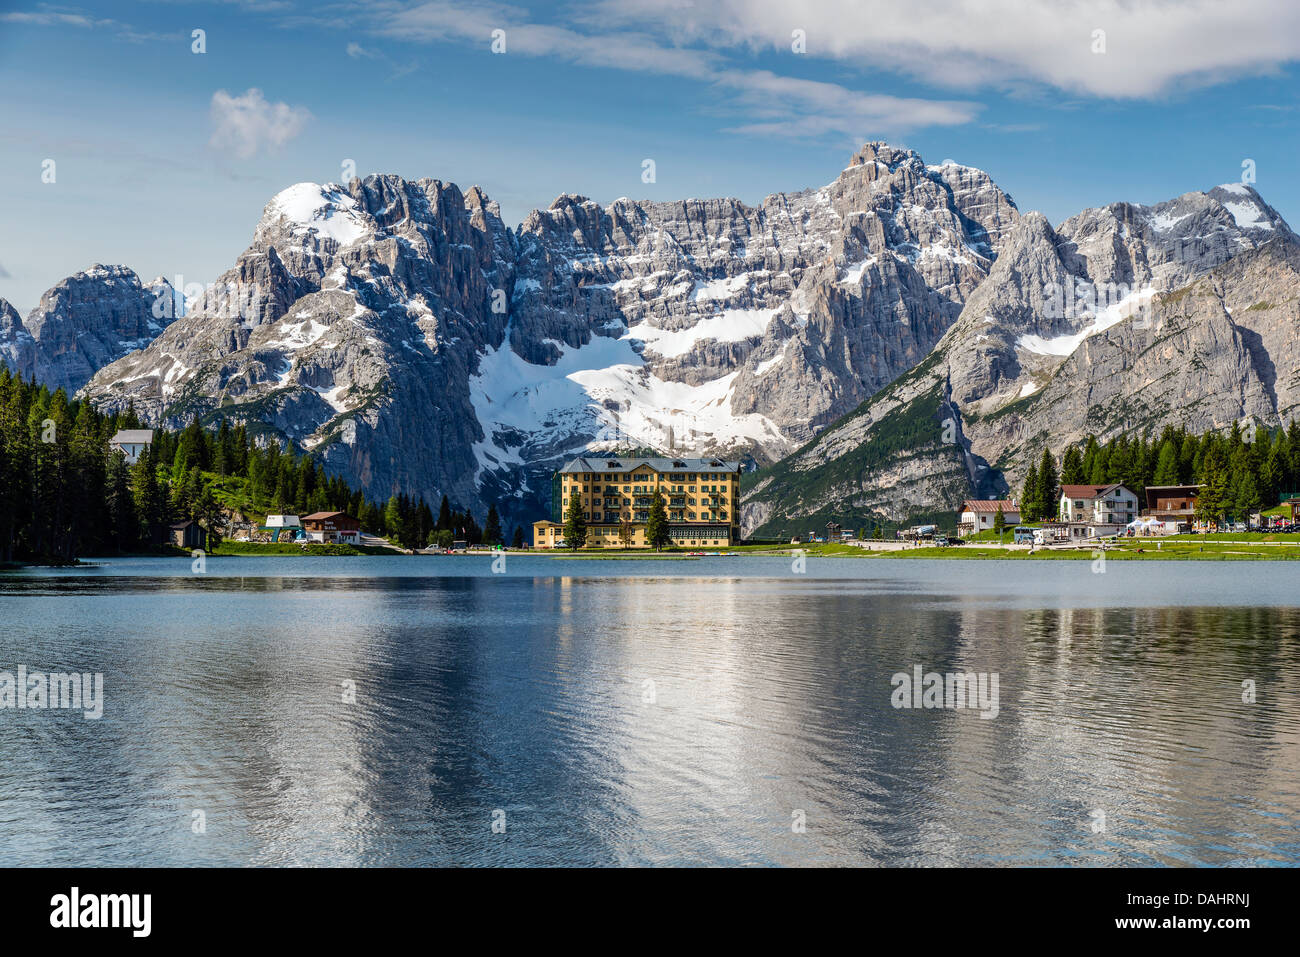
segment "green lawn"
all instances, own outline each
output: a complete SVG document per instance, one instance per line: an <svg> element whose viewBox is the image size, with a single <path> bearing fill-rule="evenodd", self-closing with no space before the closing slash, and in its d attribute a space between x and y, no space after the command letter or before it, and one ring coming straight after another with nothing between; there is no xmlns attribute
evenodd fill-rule
<svg viewBox="0 0 1300 957"><path fill-rule="evenodd" d="M256 543L229 541L224 541L211 551L210 555L224 556L277 555L342 556L401 554L396 550L378 547L342 544L327 545L321 544L311 544L303 547L293 543Z"/></svg>

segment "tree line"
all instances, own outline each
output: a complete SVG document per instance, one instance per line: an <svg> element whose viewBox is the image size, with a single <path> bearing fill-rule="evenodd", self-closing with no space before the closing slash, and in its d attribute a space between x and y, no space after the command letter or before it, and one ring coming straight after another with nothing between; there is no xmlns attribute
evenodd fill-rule
<svg viewBox="0 0 1300 957"><path fill-rule="evenodd" d="M1020 504L1023 521L1037 521L1057 518L1062 485L1097 485L1122 484L1136 493L1142 502L1147 486L1200 485L1197 502L1197 517L1204 522L1243 521L1252 513L1277 503L1282 494L1300 490L1300 426L1293 420L1284 428L1270 429L1236 423L1226 432L1207 432L1197 436L1181 427L1167 426L1158 435L1118 436L1104 443L1091 436L1082 443L1067 447L1058 463L1046 447L1035 464L1031 464L1023 484Z"/></svg>
<svg viewBox="0 0 1300 957"><path fill-rule="evenodd" d="M382 506L338 476L329 476L314 456L293 451L223 419L215 429L204 429L196 420L182 430L154 429L153 439L133 466L108 443L117 430L142 428L134 409L102 414L88 402L69 400L62 389L53 392L0 366L0 561L69 561L80 556L150 551L164 545L170 525L192 519L204 527L210 548L218 544L229 512L247 507L269 514L343 511L357 518L364 528L410 549L460 537L472 543L504 541L495 505L489 510L486 528L480 528L469 510L454 510L444 495L437 519L422 498L394 494ZM516 542L522 539L522 528L515 529Z"/></svg>

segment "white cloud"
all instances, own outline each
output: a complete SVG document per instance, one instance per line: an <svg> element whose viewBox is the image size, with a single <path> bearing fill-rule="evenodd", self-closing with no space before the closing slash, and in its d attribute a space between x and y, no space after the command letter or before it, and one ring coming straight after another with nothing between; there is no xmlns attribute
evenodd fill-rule
<svg viewBox="0 0 1300 957"><path fill-rule="evenodd" d="M480 44L486 51L496 30L505 30L506 54L560 59L585 67L616 69L697 80L714 85L730 95L729 105L753 120L730 128L734 132L774 135L847 135L858 142L883 133L896 134L916 128L967 123L982 109L979 103L911 98L859 92L837 84L778 75L770 71L736 68L722 50L675 45L655 36L656 22L652 20L634 30L584 32L567 27L529 22L526 10L494 2L468 4L453 0L428 0L411 6L397 8L372 20L374 32L407 41L445 41Z"/></svg>
<svg viewBox="0 0 1300 957"><path fill-rule="evenodd" d="M1018 0L928 0L924 3L900 3L895 0L803 0L796 9L786 0L725 0L696 4L655 0L602 0L587 10L580 22L610 28L650 29L669 43L695 43L715 49L745 48L789 53L792 29L806 30L808 56L898 71L940 85L968 89L984 86L1014 88L1026 81L1106 98L1156 97L1183 85L1213 83L1238 76L1271 72L1300 58L1300 5L1293 0L1126 0L1059 0L1053 3ZM1093 53L1093 33L1105 30L1105 53Z"/></svg>
<svg viewBox="0 0 1300 957"><path fill-rule="evenodd" d="M354 42L349 42L346 47L346 52L349 57L354 58L373 58L377 55L369 50Z"/></svg>
<svg viewBox="0 0 1300 957"><path fill-rule="evenodd" d="M260 89L251 88L241 95L232 96L224 90L218 90L212 97L210 111L213 129L209 144L214 148L232 153L241 158L250 158L264 149L271 150L282 146L300 133L311 118L311 113L304 108L290 106L285 102L268 103Z"/></svg>
<svg viewBox="0 0 1300 957"><path fill-rule="evenodd" d="M110 32L119 38L132 42L159 41L174 41L179 34L171 35L139 30L128 24L112 19L98 18L76 10L55 8L42 3L36 11L16 11L0 13L0 23L9 23L21 26L66 27Z"/></svg>
<svg viewBox="0 0 1300 957"><path fill-rule="evenodd" d="M0 279L5 279L12 278L11 274L4 268L3 264L0 264Z"/></svg>

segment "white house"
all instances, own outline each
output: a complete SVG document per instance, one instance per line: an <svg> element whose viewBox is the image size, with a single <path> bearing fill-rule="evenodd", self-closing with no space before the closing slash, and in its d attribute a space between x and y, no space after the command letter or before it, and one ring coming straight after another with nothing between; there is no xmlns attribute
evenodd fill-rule
<svg viewBox="0 0 1300 957"><path fill-rule="evenodd" d="M1006 526L1012 526L1021 522L1021 515L1018 505L1012 500L967 500L963 502L958 524L958 533L962 536L972 535L981 531L993 529L997 512L1001 509Z"/></svg>
<svg viewBox="0 0 1300 957"><path fill-rule="evenodd" d="M116 432L109 441L110 449L123 452L127 464L133 465L137 463L140 455L152 442L153 436L153 430L145 429L124 429Z"/></svg>
<svg viewBox="0 0 1300 957"><path fill-rule="evenodd" d="M1065 485L1061 486L1060 517L1067 522L1081 522L1109 526L1125 526L1139 515L1138 499L1136 494L1121 484L1105 485Z"/></svg>

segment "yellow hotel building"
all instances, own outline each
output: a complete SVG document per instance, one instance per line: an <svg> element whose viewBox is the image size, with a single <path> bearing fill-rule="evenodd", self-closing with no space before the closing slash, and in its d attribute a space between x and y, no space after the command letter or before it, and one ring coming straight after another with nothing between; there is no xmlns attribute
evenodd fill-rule
<svg viewBox="0 0 1300 957"><path fill-rule="evenodd" d="M587 548L649 547L645 536L653 494L657 488L664 500L672 546L691 548L728 546L740 542L738 506L740 463L716 459L630 458L581 457L568 463L556 474L557 484L552 520L534 522L534 548L564 548L563 523L573 491L580 493L587 526Z"/></svg>

